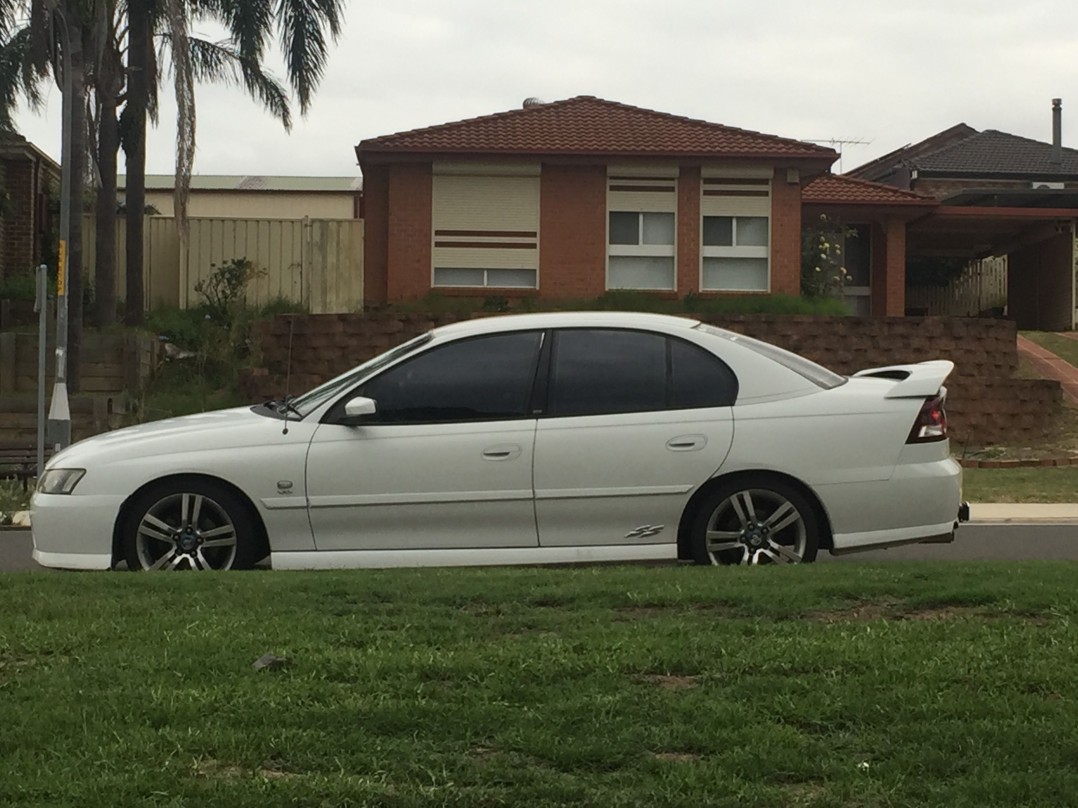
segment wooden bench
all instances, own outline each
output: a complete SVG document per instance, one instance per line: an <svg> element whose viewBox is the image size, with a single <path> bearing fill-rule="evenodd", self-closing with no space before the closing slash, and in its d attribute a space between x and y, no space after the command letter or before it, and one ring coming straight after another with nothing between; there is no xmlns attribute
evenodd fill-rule
<svg viewBox="0 0 1078 808"><path fill-rule="evenodd" d="M34 443L18 442L0 442L0 479L16 479L20 481L25 492L31 480L37 476L37 448ZM46 444L43 457L46 461L53 455L53 447Z"/></svg>

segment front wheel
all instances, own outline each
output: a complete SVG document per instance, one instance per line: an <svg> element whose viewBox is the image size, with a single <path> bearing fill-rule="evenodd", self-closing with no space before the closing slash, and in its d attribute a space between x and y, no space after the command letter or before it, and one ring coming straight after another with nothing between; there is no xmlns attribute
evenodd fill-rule
<svg viewBox="0 0 1078 808"><path fill-rule="evenodd" d="M133 503L125 522L123 540L125 558L129 569L146 571L169 570L187 570L206 571L250 568L258 559L256 549L259 543L254 521L245 502L224 487L206 480L186 480L159 484L141 492Z"/></svg>
<svg viewBox="0 0 1078 808"><path fill-rule="evenodd" d="M693 521L691 538L693 558L696 563L718 565L736 564L807 563L815 560L819 542L819 530L816 514L806 497L793 487L780 480L763 477L745 477L721 485L705 498Z"/></svg>

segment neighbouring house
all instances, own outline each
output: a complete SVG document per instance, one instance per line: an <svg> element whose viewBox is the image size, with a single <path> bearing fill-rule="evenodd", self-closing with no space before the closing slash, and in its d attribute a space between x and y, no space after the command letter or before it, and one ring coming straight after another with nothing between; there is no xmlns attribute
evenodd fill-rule
<svg viewBox="0 0 1078 808"><path fill-rule="evenodd" d="M365 297L368 303L416 299L430 293L541 297L545 299L591 298L613 289L639 289L674 295L722 293L798 293L802 183L826 171L837 156L832 149L584 96L551 103L527 102L522 109L363 141L356 148L365 183Z"/></svg>
<svg viewBox="0 0 1078 808"><path fill-rule="evenodd" d="M1052 115L1053 142L1042 142L994 130L979 131L962 123L918 143L896 150L852 171L848 176L888 184L903 190L927 194L940 202L929 215L908 225L907 248L911 256L972 259L1006 255L1008 316L1024 329L1073 329L1078 322L1075 270L1078 266L1075 225L1078 214L1078 150L1062 146L1061 101L1054 99Z"/></svg>
<svg viewBox="0 0 1078 808"><path fill-rule="evenodd" d="M357 176L331 177L236 175L198 175L192 177L188 202L188 216L194 218L297 219L356 219L361 217L362 179ZM162 216L173 216L174 175L146 175L146 204ZM125 187L125 176L118 177L118 188L122 197Z"/></svg>
<svg viewBox="0 0 1078 808"><path fill-rule="evenodd" d="M21 136L13 132L0 132L0 281L19 275L32 274L33 268L44 260L55 260L49 257L55 248L50 235L53 225L49 208L50 189L54 192L59 188L60 166L45 153Z"/></svg>

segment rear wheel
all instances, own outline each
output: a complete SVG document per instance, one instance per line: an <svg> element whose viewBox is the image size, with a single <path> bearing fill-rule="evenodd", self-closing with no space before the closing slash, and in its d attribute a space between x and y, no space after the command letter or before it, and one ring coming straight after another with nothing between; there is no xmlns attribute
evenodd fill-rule
<svg viewBox="0 0 1078 808"><path fill-rule="evenodd" d="M819 542L819 529L815 511L805 496L785 481L764 476L740 478L721 485L704 499L694 519L691 534L693 558L697 564L738 564L807 563L815 560Z"/></svg>
<svg viewBox="0 0 1078 808"><path fill-rule="evenodd" d="M247 504L223 486L209 481L193 479L161 483L142 492L133 503L124 527L124 553L129 569L149 571L164 570L191 570L202 571L250 568L258 559L259 537Z"/></svg>

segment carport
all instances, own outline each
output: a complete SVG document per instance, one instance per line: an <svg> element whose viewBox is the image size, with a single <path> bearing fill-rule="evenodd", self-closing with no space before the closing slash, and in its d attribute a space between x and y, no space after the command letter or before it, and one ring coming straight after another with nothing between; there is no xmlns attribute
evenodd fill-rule
<svg viewBox="0 0 1078 808"><path fill-rule="evenodd" d="M1008 315L1021 329L1070 330L1076 326L1076 235L1075 222L1078 217L1078 189L1037 189L1026 190L996 189L965 191L943 200L933 211L907 225L907 251L910 256L942 256L974 259L1004 255L1008 257Z"/></svg>

